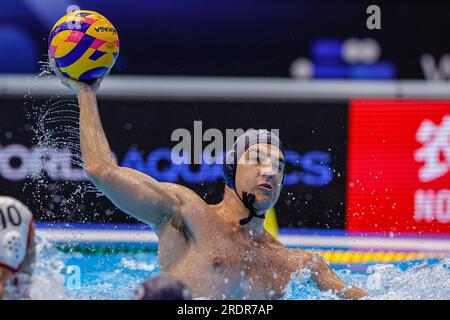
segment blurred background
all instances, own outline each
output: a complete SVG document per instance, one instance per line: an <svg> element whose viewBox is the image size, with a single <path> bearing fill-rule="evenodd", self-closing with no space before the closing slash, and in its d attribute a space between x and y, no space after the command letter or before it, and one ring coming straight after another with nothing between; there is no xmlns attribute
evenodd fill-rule
<svg viewBox="0 0 450 320"><path fill-rule="evenodd" d="M70 96L54 97L64 89L55 80L37 76L47 58L47 36L52 26L71 5L100 12L114 24L119 33L121 47L118 60L98 96L104 129L120 165L136 168L162 181L179 183L191 188L211 204L221 200L224 185L219 166L178 166L170 163L171 133L177 128L185 128L193 132L194 120L201 120L203 129L250 128L278 129L287 151L287 171L286 184L276 208L276 220L281 234L375 234L390 237L402 235L445 237L450 236L450 124L450 43L448 39L450 2L384 1L377 3L381 10L381 29L368 29L366 8L372 3L357 2L272 0L207 1L201 0L167 1L60 1L2 0L0 8L0 189L2 194L17 197L33 209L37 220L45 229L63 224L95 223L129 226L138 223L117 209L88 183L79 164L79 152L66 127L74 126L61 117L58 123L44 123L43 114L51 108L63 108L77 112Z"/></svg>

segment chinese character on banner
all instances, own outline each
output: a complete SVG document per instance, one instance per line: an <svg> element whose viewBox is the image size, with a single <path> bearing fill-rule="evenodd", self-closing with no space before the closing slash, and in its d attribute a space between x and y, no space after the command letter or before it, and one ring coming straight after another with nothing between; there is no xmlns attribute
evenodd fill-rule
<svg viewBox="0 0 450 320"><path fill-rule="evenodd" d="M355 100L350 103L349 118L348 164L347 183L347 219L346 226L349 231L415 233L429 233L450 234L450 101L424 100Z"/></svg>
<svg viewBox="0 0 450 320"><path fill-rule="evenodd" d="M418 172L419 178L421 182L429 182L447 174L450 168L450 114L443 117L441 124L434 124L431 120L427 119L423 120L416 134L416 140L424 146L415 152L415 160L419 162L425 162Z"/></svg>

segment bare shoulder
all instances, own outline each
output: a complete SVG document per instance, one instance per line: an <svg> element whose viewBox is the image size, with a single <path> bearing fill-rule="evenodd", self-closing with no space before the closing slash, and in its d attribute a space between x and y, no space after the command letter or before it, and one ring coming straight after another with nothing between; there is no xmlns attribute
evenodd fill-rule
<svg viewBox="0 0 450 320"><path fill-rule="evenodd" d="M179 184L170 183L166 182L161 182L161 184L168 192L172 192L182 203L189 202L189 203L193 202L196 204L204 204L206 205L205 201L196 193L192 190L186 187Z"/></svg>
<svg viewBox="0 0 450 320"><path fill-rule="evenodd" d="M282 252L283 256L287 259L287 263L295 269L304 268L309 267L314 260L317 254L310 250L306 250L300 249L289 248L283 245L279 240L275 238L266 231L265 232L265 243L271 246L271 247L279 252Z"/></svg>
<svg viewBox="0 0 450 320"><path fill-rule="evenodd" d="M179 203L178 214L178 218L182 219L176 223L180 224L181 223L187 227L194 228L194 225L198 225L198 222L203 221L203 217L200 213L208 211L208 206L206 202L197 194L192 190L182 185L164 182L162 185L168 192L172 193L177 198Z"/></svg>
<svg viewBox="0 0 450 320"><path fill-rule="evenodd" d="M264 229L264 237L262 238L266 244L271 246L272 248L280 250L281 249L290 250L281 243L278 239L271 235L268 231Z"/></svg>
<svg viewBox="0 0 450 320"><path fill-rule="evenodd" d="M289 251L289 260L294 261L292 262L297 263L299 268L310 268L314 262L316 260L321 259L320 255L310 250L298 249L288 249Z"/></svg>
<svg viewBox="0 0 450 320"><path fill-rule="evenodd" d="M290 248L289 250L292 255L298 258L306 259L311 260L313 255L313 252L309 250L300 249L296 249Z"/></svg>

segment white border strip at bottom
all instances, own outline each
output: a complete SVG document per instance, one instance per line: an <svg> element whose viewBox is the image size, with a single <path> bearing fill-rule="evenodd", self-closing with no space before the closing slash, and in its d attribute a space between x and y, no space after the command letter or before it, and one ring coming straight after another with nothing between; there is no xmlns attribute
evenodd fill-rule
<svg viewBox="0 0 450 320"><path fill-rule="evenodd" d="M450 254L450 239L434 239L400 238L365 237L347 236L323 236L301 235L280 235L279 239L285 246L292 247L321 247L342 248L365 249L387 249L425 251L448 251ZM51 242L64 243L96 242L111 243L143 243L156 244L158 240L156 234L152 231L97 230L74 229L68 230L42 229L41 227L37 232Z"/></svg>

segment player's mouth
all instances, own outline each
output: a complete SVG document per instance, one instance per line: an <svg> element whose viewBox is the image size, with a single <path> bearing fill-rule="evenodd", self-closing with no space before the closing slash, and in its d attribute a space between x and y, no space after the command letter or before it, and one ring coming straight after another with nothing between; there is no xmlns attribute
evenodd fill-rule
<svg viewBox="0 0 450 320"><path fill-rule="evenodd" d="M266 193L270 193L273 192L274 189L272 185L271 184L266 182L267 183L262 183L257 185L257 189Z"/></svg>

